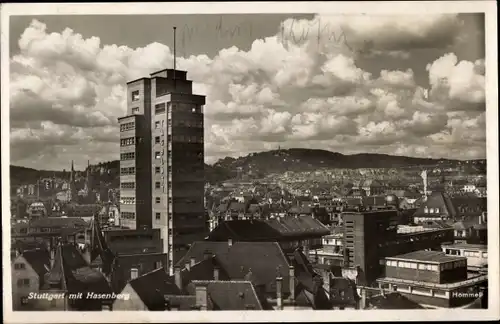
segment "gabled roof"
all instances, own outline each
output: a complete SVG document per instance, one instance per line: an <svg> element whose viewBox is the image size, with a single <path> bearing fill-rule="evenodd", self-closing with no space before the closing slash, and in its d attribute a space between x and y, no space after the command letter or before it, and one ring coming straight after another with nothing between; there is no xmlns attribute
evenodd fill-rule
<svg viewBox="0 0 500 324"><path fill-rule="evenodd" d="M58 287L72 293L81 292L110 293L111 291L109 284L104 276L100 271L90 268L78 249L72 244L60 244L56 249L54 265L47 277L48 284L60 286Z"/></svg>
<svg viewBox="0 0 500 324"><path fill-rule="evenodd" d="M160 268L129 281L129 283L148 309L152 311L157 310L165 310L165 295L180 295L181 291L180 290L171 279L164 268Z"/></svg>
<svg viewBox="0 0 500 324"><path fill-rule="evenodd" d="M48 249L34 249L32 250L27 250L22 253L22 257L30 264L33 269L37 274L39 278L40 287L42 287L44 283L45 276L50 268L50 255Z"/></svg>
<svg viewBox="0 0 500 324"><path fill-rule="evenodd" d="M232 280L230 281L193 281L191 289L194 290L195 286L202 284L207 286L207 293L213 310L263 310L262 306L255 290L251 282L247 281L236 281Z"/></svg>
<svg viewBox="0 0 500 324"><path fill-rule="evenodd" d="M237 220L221 222L209 235L209 240L214 241L226 241L230 238L241 241L275 241L287 236L295 237L302 236L318 236L327 235L330 231L320 221L310 216L302 216L298 217L286 217L263 220Z"/></svg>
<svg viewBox="0 0 500 324"><path fill-rule="evenodd" d="M423 201L419 208L415 214L415 216L430 216L424 211L427 206L428 209L435 208L439 208L439 215L446 215L447 217L454 218L458 215L457 211L450 197L445 193L438 191L434 191L431 195L427 197L427 201Z"/></svg>

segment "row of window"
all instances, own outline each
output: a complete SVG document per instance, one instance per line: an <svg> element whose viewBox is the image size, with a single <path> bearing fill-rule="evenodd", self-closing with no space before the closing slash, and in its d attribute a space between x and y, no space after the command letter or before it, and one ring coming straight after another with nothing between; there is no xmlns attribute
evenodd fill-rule
<svg viewBox="0 0 500 324"><path fill-rule="evenodd" d="M135 122L128 122L130 123L125 123L120 125L120 131L122 132L131 130L135 129Z"/></svg>
<svg viewBox="0 0 500 324"><path fill-rule="evenodd" d="M135 171L135 167L124 167L126 168L121 168L120 172L122 176L123 175L134 175L136 170Z"/></svg>
<svg viewBox="0 0 500 324"><path fill-rule="evenodd" d="M135 204L135 197L121 197L121 204Z"/></svg>
<svg viewBox="0 0 500 324"><path fill-rule="evenodd" d="M133 137L129 138L122 139L120 140L120 144L122 147L125 146L135 145L136 139Z"/></svg>
<svg viewBox="0 0 500 324"><path fill-rule="evenodd" d="M30 279L18 279L17 282L17 287L26 287L30 285Z"/></svg>
<svg viewBox="0 0 500 324"><path fill-rule="evenodd" d="M15 263L14 265L14 269L17 270L24 270L26 268L24 263Z"/></svg>
<svg viewBox="0 0 500 324"><path fill-rule="evenodd" d="M129 152L127 153L121 153L120 158L122 160L131 160L135 159L135 152Z"/></svg>
<svg viewBox="0 0 500 324"><path fill-rule="evenodd" d="M440 213L440 209L436 207L437 208L430 208L430 210L427 206L425 207L424 208L424 213L429 214L429 213L432 214L436 214Z"/></svg>
<svg viewBox="0 0 500 324"><path fill-rule="evenodd" d="M155 114L157 114L164 113L166 109L166 104L164 103L159 103L161 104L156 104L155 107Z"/></svg>
<svg viewBox="0 0 500 324"><path fill-rule="evenodd" d="M136 107L137 108L132 108L132 114L138 114L140 109Z"/></svg>
<svg viewBox="0 0 500 324"><path fill-rule="evenodd" d="M432 264L428 264L411 262L397 261L387 260L386 263L387 266L403 268L423 270L432 271L437 271L450 270L456 268L462 268L467 266L466 260L461 260L453 262L448 262L440 265L440 266Z"/></svg>
<svg viewBox="0 0 500 324"><path fill-rule="evenodd" d="M191 127L196 128L203 128L203 121L197 120L188 120L190 119L185 120L179 119L175 119L173 122L173 126Z"/></svg>
<svg viewBox="0 0 500 324"><path fill-rule="evenodd" d="M135 187L135 182L124 182L122 183L121 184L121 188L124 189L134 189Z"/></svg>
<svg viewBox="0 0 500 324"><path fill-rule="evenodd" d="M122 212L121 214L121 218L126 219L135 219L135 213L133 212Z"/></svg>

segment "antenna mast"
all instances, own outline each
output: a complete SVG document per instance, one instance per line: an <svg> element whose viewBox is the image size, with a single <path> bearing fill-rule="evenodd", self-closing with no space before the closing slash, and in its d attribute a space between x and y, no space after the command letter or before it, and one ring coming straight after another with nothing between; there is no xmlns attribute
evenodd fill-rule
<svg viewBox="0 0 500 324"><path fill-rule="evenodd" d="M174 25L173 30L173 51L174 57L173 66L174 72L173 70L174 85L174 89L176 89L176 28Z"/></svg>

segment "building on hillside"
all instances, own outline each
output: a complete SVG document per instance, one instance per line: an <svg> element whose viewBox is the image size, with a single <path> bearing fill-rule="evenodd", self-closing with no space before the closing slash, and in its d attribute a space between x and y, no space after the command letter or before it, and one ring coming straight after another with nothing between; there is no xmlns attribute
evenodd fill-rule
<svg viewBox="0 0 500 324"><path fill-rule="evenodd" d="M377 195L383 195L385 192L385 186L379 180L373 179L365 179L363 180L355 181L352 187L352 191L354 196L358 195L362 196L364 195L368 196Z"/></svg>
<svg viewBox="0 0 500 324"><path fill-rule="evenodd" d="M448 308L463 307L473 302L483 294L483 290L487 288L487 276L481 274L469 275L467 271L467 261L466 257L446 255L443 251L415 251L410 253L385 258L385 276L377 280L380 288L398 292L407 298L427 308Z"/></svg>

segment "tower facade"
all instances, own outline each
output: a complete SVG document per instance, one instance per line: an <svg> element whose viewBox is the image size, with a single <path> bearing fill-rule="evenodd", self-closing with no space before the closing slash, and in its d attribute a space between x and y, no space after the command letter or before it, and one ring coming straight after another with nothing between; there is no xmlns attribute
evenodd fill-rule
<svg viewBox="0 0 500 324"><path fill-rule="evenodd" d="M130 172L132 167L136 168L135 175L121 174L121 206L122 220L127 221L123 213L128 211L128 205L122 204L128 198L142 194L141 202L145 206L150 205L149 220L145 219L147 210L138 215L140 209L135 208L137 224L148 224L153 228L160 230L163 241L163 252L168 254L168 267L173 273L173 266L187 251L192 242L204 239L207 233L207 227L204 212L204 118L203 109L206 97L192 94L192 81L187 80L187 71L167 69L150 74L150 78L142 78L128 83L128 111L129 115L120 119L121 137L121 144L132 142L131 138L143 138L132 145L121 146L121 164L122 172ZM148 154L142 153L138 154L138 145L144 145L144 153L148 147ZM132 124L141 126L130 130ZM143 188L149 184L149 189Z"/></svg>
<svg viewBox="0 0 500 324"><path fill-rule="evenodd" d="M120 126L120 201L121 225L132 229L151 228L151 153L151 132L150 123L151 115L150 82L146 79L142 79L128 84L127 99L127 115L118 119Z"/></svg>

